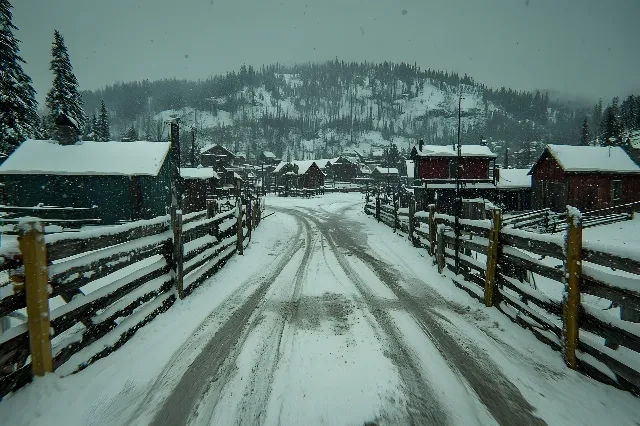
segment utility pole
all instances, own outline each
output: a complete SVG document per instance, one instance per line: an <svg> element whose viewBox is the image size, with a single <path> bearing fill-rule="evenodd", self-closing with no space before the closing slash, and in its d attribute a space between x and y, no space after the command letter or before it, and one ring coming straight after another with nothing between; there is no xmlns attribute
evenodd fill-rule
<svg viewBox="0 0 640 426"><path fill-rule="evenodd" d="M460 226L459 222L461 211L462 201L460 192L462 159L461 148L461 102L463 98L460 91L459 97L458 120L458 143L457 148L456 171L456 188L454 209L455 223L454 227L455 239L454 247L455 255L455 273L458 274L460 267Z"/></svg>

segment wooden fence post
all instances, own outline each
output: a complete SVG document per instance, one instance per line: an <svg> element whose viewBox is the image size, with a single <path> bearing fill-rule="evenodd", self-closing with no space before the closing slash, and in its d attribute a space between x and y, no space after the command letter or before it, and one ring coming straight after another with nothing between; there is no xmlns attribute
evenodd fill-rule
<svg viewBox="0 0 640 426"><path fill-rule="evenodd" d="M26 303L32 371L35 376L43 376L48 372L53 372L50 331L48 276L46 249L44 242L43 229L41 223L35 221L31 221L20 226L18 240L23 259L26 295Z"/></svg>
<svg viewBox="0 0 640 426"><path fill-rule="evenodd" d="M435 205L431 204L429 207L429 237L430 243L429 252L431 256L434 256L436 252L436 240L437 242L436 236L437 228L435 222Z"/></svg>
<svg viewBox="0 0 640 426"><path fill-rule="evenodd" d="M393 202L392 206L393 206L394 226L393 228L395 233L399 228L399 221L398 217L399 203L398 201L391 201Z"/></svg>
<svg viewBox="0 0 640 426"><path fill-rule="evenodd" d="M238 198L237 206L238 210L237 219L237 250L239 255L243 255L243 229L242 222L243 212L241 200L242 199Z"/></svg>
<svg viewBox="0 0 640 426"><path fill-rule="evenodd" d="M252 210L252 224L254 228L257 227L256 215L256 211L255 211L258 207L257 208L258 203L257 200L253 202L251 212Z"/></svg>
<svg viewBox="0 0 640 426"><path fill-rule="evenodd" d="M207 218L211 218L215 216L215 205L216 201L214 200L207 200L206 202Z"/></svg>
<svg viewBox="0 0 640 426"><path fill-rule="evenodd" d="M183 254L184 256L182 233L182 224L183 222L182 211L171 208L171 225L173 232L173 245L172 268L172 273L174 276L176 289L179 299L184 299L183 276Z"/></svg>
<svg viewBox="0 0 640 426"><path fill-rule="evenodd" d="M252 231L253 225L253 220L252 222L253 214L252 203L251 199L248 198L246 204L246 222L248 230L248 239L251 240Z"/></svg>
<svg viewBox="0 0 640 426"><path fill-rule="evenodd" d="M408 207L409 211L409 229L408 227L409 233L409 239L412 243L413 246L417 246L416 241L416 237L415 239L414 232L415 208L416 208L415 204L415 200L412 195L409 199Z"/></svg>
<svg viewBox="0 0 640 426"><path fill-rule="evenodd" d="M437 240L436 244L437 246L436 258L438 270L439 274L443 272L445 265L445 248L444 227L440 227L437 231Z"/></svg>
<svg viewBox="0 0 640 426"><path fill-rule="evenodd" d="M375 212L377 221L380 222L380 212L381 204L379 196L379 193L376 198L376 210Z"/></svg>
<svg viewBox="0 0 640 426"><path fill-rule="evenodd" d="M487 252L487 264L486 271L484 292L485 306L490 307L494 305L494 295L495 291L496 275L498 263L500 243L501 213L501 209L493 209L492 215L493 217L493 225L489 235L489 244Z"/></svg>
<svg viewBox="0 0 640 426"><path fill-rule="evenodd" d="M577 366L576 351L579 335L580 282L581 272L582 230L581 220L579 216L572 213L571 208L567 215L568 226L565 247L566 254L565 275L566 282L563 300L563 332L564 354L565 362L568 367L575 370Z"/></svg>

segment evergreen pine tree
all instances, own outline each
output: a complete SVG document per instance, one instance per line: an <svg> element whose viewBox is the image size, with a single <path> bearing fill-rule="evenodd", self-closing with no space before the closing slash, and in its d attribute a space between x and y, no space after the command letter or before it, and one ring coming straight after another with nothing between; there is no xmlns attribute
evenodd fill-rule
<svg viewBox="0 0 640 426"><path fill-rule="evenodd" d="M591 115L591 121L593 124L593 130L592 128L593 134L594 139L600 138L601 134L599 127L602 122L603 118L603 109L602 102L601 98L594 107L594 109Z"/></svg>
<svg viewBox="0 0 640 426"><path fill-rule="evenodd" d="M108 115L104 101L102 99L100 108L99 115L96 132L97 137L96 140L105 142L110 140L110 132Z"/></svg>
<svg viewBox="0 0 640 426"><path fill-rule="evenodd" d="M137 141L138 139L138 135L133 123L131 125L125 134L124 140L125 139L128 141Z"/></svg>
<svg viewBox="0 0 640 426"><path fill-rule="evenodd" d="M29 137L38 137L38 129L40 122L37 112L37 102L35 98L35 91L31 84L31 79L24 73L21 63L26 63L19 55L18 40L13 36L13 31L18 29L12 23L11 3L7 0L0 0L0 152L8 155L25 139Z"/></svg>
<svg viewBox="0 0 640 426"><path fill-rule="evenodd" d="M54 76L52 87L46 98L46 105L49 110L49 118L50 126L59 114L64 114L77 122L80 130L86 121L86 115L83 109L83 102L78 89L78 82L74 74L64 39L58 31L54 29L54 39L52 47L52 59L50 68L53 72Z"/></svg>
<svg viewBox="0 0 640 426"><path fill-rule="evenodd" d="M615 97L613 103L605 109L604 115L601 128L602 128L602 146L622 146L622 124L618 115L618 109L616 99Z"/></svg>
<svg viewBox="0 0 640 426"><path fill-rule="evenodd" d="M590 133L588 125L588 120L585 116L582 127L580 144L583 146L589 146L590 144Z"/></svg>

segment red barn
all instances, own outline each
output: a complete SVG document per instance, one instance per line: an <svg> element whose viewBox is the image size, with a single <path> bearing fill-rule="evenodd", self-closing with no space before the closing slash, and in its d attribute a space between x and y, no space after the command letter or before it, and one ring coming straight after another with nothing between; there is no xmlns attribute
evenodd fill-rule
<svg viewBox="0 0 640 426"><path fill-rule="evenodd" d="M549 208L553 211L560 212L565 211L568 204L583 211L589 211L637 201L640 201L640 169L621 147L605 147L554 145L547 145L544 152L529 172L532 176L533 209Z"/></svg>
<svg viewBox="0 0 640 426"><path fill-rule="evenodd" d="M412 158L414 162L414 179L420 180L421 184L419 188L421 207L425 209L428 204L436 204L439 211L452 213L455 196L457 149L450 145L444 146L420 145L412 150ZM463 198L485 198L494 199L496 195L496 188L494 173L496 155L487 146L479 145L462 145L461 154L462 167L461 168L462 194Z"/></svg>

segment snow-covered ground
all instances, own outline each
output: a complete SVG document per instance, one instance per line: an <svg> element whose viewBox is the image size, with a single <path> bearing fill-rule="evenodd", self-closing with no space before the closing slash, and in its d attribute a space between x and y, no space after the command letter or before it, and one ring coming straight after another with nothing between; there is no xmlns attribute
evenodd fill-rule
<svg viewBox="0 0 640 426"><path fill-rule="evenodd" d="M38 380L0 402L0 425L192 424L197 425L248 424L438 424L458 425L481 424L534 424L538 425L597 424L633 425L640 416L640 402L629 394L594 381L565 367L561 356L496 310L484 307L454 285L448 275L439 275L426 251L413 248L406 238L363 214L363 195L337 193L309 199L268 197L264 219L243 256L237 256L203 286L142 329L119 350L77 374L63 377L60 372Z"/></svg>

